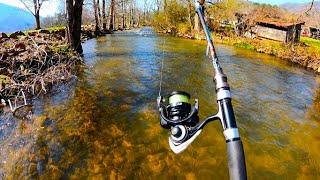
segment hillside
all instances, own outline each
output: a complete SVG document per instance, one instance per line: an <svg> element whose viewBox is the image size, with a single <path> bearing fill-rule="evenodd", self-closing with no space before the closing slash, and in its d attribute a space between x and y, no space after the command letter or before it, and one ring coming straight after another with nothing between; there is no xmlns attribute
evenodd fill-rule
<svg viewBox="0 0 320 180"><path fill-rule="evenodd" d="M309 3L286 3L279 6L281 7L289 11L289 12L298 13L305 12L306 10L310 8L311 2ZM318 11L319 13L320 7L320 1L318 1L314 2L314 3L312 11L314 12Z"/></svg>
<svg viewBox="0 0 320 180"><path fill-rule="evenodd" d="M320 21L319 23L320 15L320 1L315 1L311 11L307 14L309 15L304 14L310 7L311 5L311 3L289 3L283 4L279 7L281 7L285 9L289 12L297 14L303 14L303 19L306 23L307 27L308 26L320 27Z"/></svg>
<svg viewBox="0 0 320 180"><path fill-rule="evenodd" d="M0 32L4 32L9 33L7 32L12 32L20 30L24 30L32 28L35 26L34 18L32 14L29 13L29 12L19 8L0 3Z"/></svg>

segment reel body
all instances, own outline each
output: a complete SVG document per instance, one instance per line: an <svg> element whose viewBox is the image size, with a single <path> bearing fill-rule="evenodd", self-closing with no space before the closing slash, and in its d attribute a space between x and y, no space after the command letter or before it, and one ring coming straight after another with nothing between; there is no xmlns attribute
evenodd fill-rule
<svg viewBox="0 0 320 180"><path fill-rule="evenodd" d="M169 137L169 143L170 147L175 153L179 153L186 149L200 133L201 129L198 128L199 122L198 112L199 108L197 99L195 99L195 102L192 106L190 103L190 95L183 91L174 91L167 96L163 97L162 96L158 97L158 106L160 114L160 125L164 128L170 130L171 134Z"/></svg>

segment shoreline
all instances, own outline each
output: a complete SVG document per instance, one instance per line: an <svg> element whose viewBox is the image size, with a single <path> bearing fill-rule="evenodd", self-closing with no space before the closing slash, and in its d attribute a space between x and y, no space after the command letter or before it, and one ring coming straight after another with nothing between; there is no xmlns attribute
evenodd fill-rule
<svg viewBox="0 0 320 180"><path fill-rule="evenodd" d="M242 37L234 36L227 36L220 34L216 33L212 33L212 37L214 42L219 44L228 45L240 48L247 49L259 53L267 54L292 63L296 64L305 69L310 70L317 74L320 74L320 46L318 50L313 47L307 45L301 42L292 46L279 42L271 40L265 39L251 39ZM168 33L160 32L156 32L162 34L167 34L171 36L175 36L181 38L197 40L205 40L203 35L199 35L181 34L173 35Z"/></svg>
<svg viewBox="0 0 320 180"><path fill-rule="evenodd" d="M65 27L52 27L47 29L24 31L26 32L18 31L10 34L0 33L0 111L9 106L9 100L12 101L17 97L19 102L24 100L19 96L21 91L26 94L28 101L42 94L50 93L51 88L55 85L64 83L69 81L74 77L78 75L81 70L86 66L80 54L76 53L67 43ZM99 35L95 34L91 25L82 25L81 41L83 42L101 35L107 34L101 31Z"/></svg>

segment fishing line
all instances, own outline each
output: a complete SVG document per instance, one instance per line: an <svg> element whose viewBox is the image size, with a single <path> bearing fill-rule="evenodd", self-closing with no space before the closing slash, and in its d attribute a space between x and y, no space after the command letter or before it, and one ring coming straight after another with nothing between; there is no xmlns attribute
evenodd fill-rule
<svg viewBox="0 0 320 180"><path fill-rule="evenodd" d="M164 60L164 49L165 41L166 40L162 39L162 56L161 63L160 76L159 91L158 97L159 96L160 98L161 94L162 88L163 72Z"/></svg>

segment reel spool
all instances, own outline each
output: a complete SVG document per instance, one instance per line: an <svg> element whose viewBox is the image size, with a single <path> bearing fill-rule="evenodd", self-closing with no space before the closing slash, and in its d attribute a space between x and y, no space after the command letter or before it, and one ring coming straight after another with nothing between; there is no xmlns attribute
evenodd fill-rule
<svg viewBox="0 0 320 180"><path fill-rule="evenodd" d="M175 91L171 93L168 96L164 97L161 96L159 101L158 103L160 114L160 124L163 128L168 129L170 129L175 126L180 125L184 125L188 127L192 127L196 125L199 121L198 112L198 101L196 98L195 103L193 106L190 103L190 94L187 93L183 91Z"/></svg>

